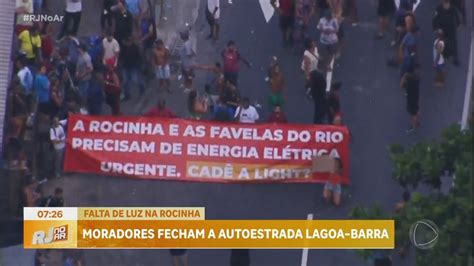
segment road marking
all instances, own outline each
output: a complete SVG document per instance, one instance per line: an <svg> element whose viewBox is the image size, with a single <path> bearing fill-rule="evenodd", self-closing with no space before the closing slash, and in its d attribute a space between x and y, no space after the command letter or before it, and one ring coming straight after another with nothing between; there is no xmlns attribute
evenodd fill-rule
<svg viewBox="0 0 474 266"><path fill-rule="evenodd" d="M260 6L266 21L268 23L273 16L275 11L273 6L272 6L270 1L268 0L259 0Z"/></svg>
<svg viewBox="0 0 474 266"><path fill-rule="evenodd" d="M302 255L301 266L307 266L308 256L308 248L304 248L302 252ZM307 220L310 221L308 220L313 220L313 215L314 214L310 213L307 216Z"/></svg>
<svg viewBox="0 0 474 266"><path fill-rule="evenodd" d="M334 70L334 58L333 58L330 64L330 67L331 71L328 71L326 77L326 82L327 84L326 91L329 92L331 88L333 72Z"/></svg>

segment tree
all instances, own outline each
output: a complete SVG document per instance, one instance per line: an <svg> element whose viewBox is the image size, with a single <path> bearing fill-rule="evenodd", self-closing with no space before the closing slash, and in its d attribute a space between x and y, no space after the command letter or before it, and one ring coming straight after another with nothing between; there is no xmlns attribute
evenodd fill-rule
<svg viewBox="0 0 474 266"><path fill-rule="evenodd" d="M423 219L429 219L439 226L439 240L433 248L428 250L417 250L416 257L417 265L423 266L468 265L472 260L472 214L473 210L472 199L472 130L461 131L459 126L452 126L443 131L442 138L438 141L424 142L416 144L405 151L404 147L400 145L393 145L389 147L390 155L394 164L393 177L402 187L416 189L419 184L423 183L432 189L428 195L413 193L410 202L398 213L394 217L396 224L396 235L397 247L403 247L410 244L408 233L412 224ZM444 194L439 191L442 176L447 174L454 178L453 185L448 194ZM350 215L356 218L364 218L360 211L361 207L356 207ZM377 219L376 215L371 219Z"/></svg>

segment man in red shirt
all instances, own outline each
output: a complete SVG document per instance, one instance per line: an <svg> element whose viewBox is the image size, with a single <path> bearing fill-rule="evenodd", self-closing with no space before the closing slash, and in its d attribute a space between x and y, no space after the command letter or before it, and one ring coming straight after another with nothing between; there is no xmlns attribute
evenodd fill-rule
<svg viewBox="0 0 474 266"><path fill-rule="evenodd" d="M223 68L224 76L225 80L237 87L238 85L238 75L240 68L240 61L244 62L248 66L246 67L251 67L251 63L241 56L238 50L234 41L229 41L226 48L222 51L221 55L223 60Z"/></svg>
<svg viewBox="0 0 474 266"><path fill-rule="evenodd" d="M294 0L271 0L271 4L280 15L280 21L279 21L281 32L282 30L283 40L285 45L291 45L291 39L294 23L294 17L295 11L294 13L295 2ZM278 1L278 5L275 3Z"/></svg>
<svg viewBox="0 0 474 266"><path fill-rule="evenodd" d="M166 107L166 102L164 99L160 99L155 107L153 107L145 113L145 116L150 117L170 118L176 118L177 116L171 111L167 108Z"/></svg>

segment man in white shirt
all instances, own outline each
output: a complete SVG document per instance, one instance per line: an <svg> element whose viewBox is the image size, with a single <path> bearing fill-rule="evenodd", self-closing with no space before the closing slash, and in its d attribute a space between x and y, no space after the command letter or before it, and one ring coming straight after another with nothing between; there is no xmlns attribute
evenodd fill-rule
<svg viewBox="0 0 474 266"><path fill-rule="evenodd" d="M61 177L62 165L63 159L66 139L66 135L63 127L60 123L58 117L54 117L53 120L52 126L50 130L50 140L52 141L55 152L54 164L55 176L57 178Z"/></svg>
<svg viewBox="0 0 474 266"><path fill-rule="evenodd" d="M65 11L64 20L58 39L61 39L65 34L70 35L76 36L79 28L81 18L82 8L82 0L66 0L66 7Z"/></svg>
<svg viewBox="0 0 474 266"><path fill-rule="evenodd" d="M234 118L240 122L241 123L255 123L255 121L259 119L259 115L255 107L251 106L249 98L245 98L242 100L242 104L238 107L234 116Z"/></svg>
<svg viewBox="0 0 474 266"><path fill-rule="evenodd" d="M210 27L210 33L207 38L210 39L212 38L215 41L219 40L218 39L220 25L219 27L220 11L220 0L207 0L206 17L207 20Z"/></svg>
<svg viewBox="0 0 474 266"><path fill-rule="evenodd" d="M120 46L118 42L113 36L112 31L109 29L106 34L106 38L104 38L102 42L104 55L103 53L103 64L106 65L110 65L114 67L116 67L120 50Z"/></svg>

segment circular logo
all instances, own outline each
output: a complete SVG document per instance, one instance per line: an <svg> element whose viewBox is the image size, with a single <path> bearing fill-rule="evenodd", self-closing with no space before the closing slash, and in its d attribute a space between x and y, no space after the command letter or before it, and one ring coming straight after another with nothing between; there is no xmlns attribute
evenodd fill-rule
<svg viewBox="0 0 474 266"><path fill-rule="evenodd" d="M423 219L413 224L410 228L409 236L411 241L414 245L416 247L420 249L429 249L435 246L439 239L439 229L435 223L427 219Z"/></svg>

